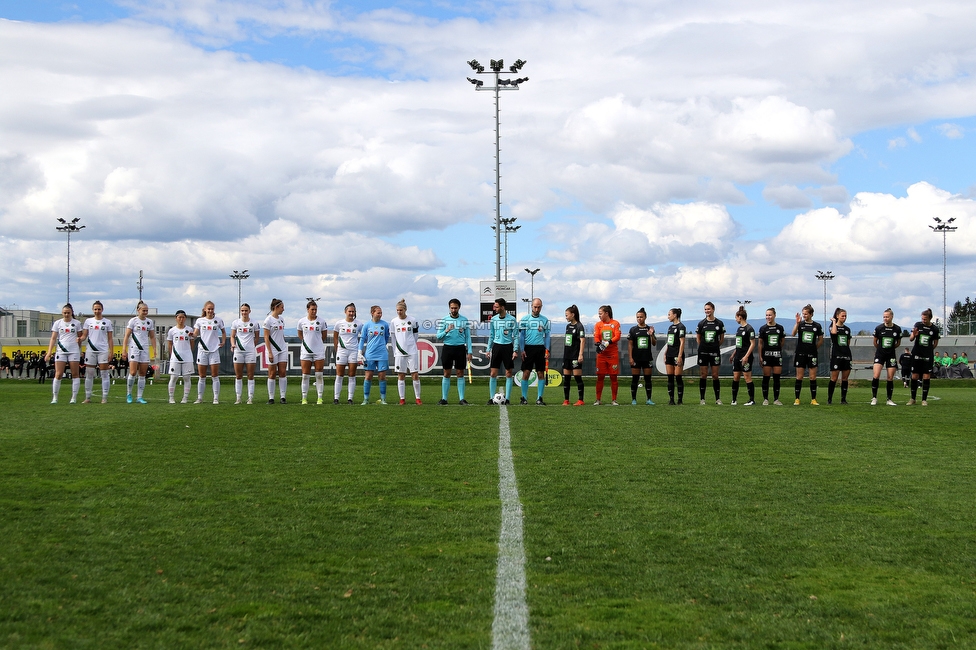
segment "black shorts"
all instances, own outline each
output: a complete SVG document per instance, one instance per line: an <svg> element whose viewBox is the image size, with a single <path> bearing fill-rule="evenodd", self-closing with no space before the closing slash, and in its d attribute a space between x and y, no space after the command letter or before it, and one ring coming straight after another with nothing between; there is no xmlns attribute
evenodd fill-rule
<svg viewBox="0 0 976 650"><path fill-rule="evenodd" d="M913 354L911 373L920 375L927 374L932 374L934 363L934 357L914 356Z"/></svg>
<svg viewBox="0 0 976 650"><path fill-rule="evenodd" d="M674 366L683 366L683 364L678 362L677 357L669 354L665 354L665 365Z"/></svg>
<svg viewBox="0 0 976 650"><path fill-rule="evenodd" d="M467 362L467 350L465 345L443 345L443 357L442 366L444 370L449 372L454 368L461 370L465 370Z"/></svg>
<svg viewBox="0 0 976 650"><path fill-rule="evenodd" d="M721 353L703 353L699 352L698 357L698 366L702 367L721 366Z"/></svg>
<svg viewBox="0 0 976 650"><path fill-rule="evenodd" d="M640 370L645 369L649 371L653 368L653 360L650 358L642 358L634 357L634 363L629 366L633 369Z"/></svg>
<svg viewBox="0 0 976 650"><path fill-rule="evenodd" d="M503 364L507 371L514 369L514 362L512 357L513 353L513 344L495 344L491 346L490 369L499 369Z"/></svg>
<svg viewBox="0 0 976 650"><path fill-rule="evenodd" d="M794 367L799 368L807 368L816 369L818 365L818 360L817 355L804 354L800 353L796 353L794 356Z"/></svg>
<svg viewBox="0 0 976 650"><path fill-rule="evenodd" d="M568 357L564 358L562 366L564 373L582 369L582 365L579 361L578 356L573 357Z"/></svg>
<svg viewBox="0 0 976 650"><path fill-rule="evenodd" d="M852 368L852 364L850 359L831 359L830 366L831 371L850 371Z"/></svg>
<svg viewBox="0 0 976 650"><path fill-rule="evenodd" d="M779 350L770 350L768 351L763 351L762 358L762 365L770 367L782 367L782 352Z"/></svg>
<svg viewBox="0 0 976 650"><path fill-rule="evenodd" d="M886 368L897 368L898 366L897 358L892 352L891 356L885 356L886 353L880 352L876 352L876 356L874 360L874 365L882 365Z"/></svg>
<svg viewBox="0 0 976 650"><path fill-rule="evenodd" d="M733 372L752 372L753 357L751 355L744 359L740 360L736 358L732 358L732 366Z"/></svg>
<svg viewBox="0 0 976 650"><path fill-rule="evenodd" d="M521 371L527 371L536 370L537 373L541 374L545 372L546 368L546 349L544 345L526 345L524 350L525 356L521 364Z"/></svg>

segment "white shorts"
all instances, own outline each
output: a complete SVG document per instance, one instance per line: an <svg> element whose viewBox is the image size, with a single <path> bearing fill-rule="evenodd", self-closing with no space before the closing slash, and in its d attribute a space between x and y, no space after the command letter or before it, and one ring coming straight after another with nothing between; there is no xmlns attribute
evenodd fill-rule
<svg viewBox="0 0 976 650"><path fill-rule="evenodd" d="M252 364L256 363L256 353L252 350L246 350L242 351L236 348L233 353L233 364Z"/></svg>
<svg viewBox="0 0 976 650"><path fill-rule="evenodd" d="M268 359L268 365L276 365L280 363L288 363L288 354L287 350L280 351L276 351L271 347L266 354L266 359Z"/></svg>
<svg viewBox="0 0 976 650"><path fill-rule="evenodd" d="M128 351L128 362L145 363L149 363L149 350L140 350L137 348L130 348Z"/></svg>
<svg viewBox="0 0 976 650"><path fill-rule="evenodd" d="M200 347L197 352L197 364L208 366L220 364L220 358L219 351L208 351Z"/></svg>
<svg viewBox="0 0 976 650"><path fill-rule="evenodd" d="M395 372L400 373L410 373L419 372L420 365L419 360L419 352L415 352L407 356L395 355L394 354Z"/></svg>
<svg viewBox="0 0 976 650"><path fill-rule="evenodd" d="M336 352L336 365L340 365L359 364L360 361L358 352L358 348L351 349L339 347Z"/></svg>
<svg viewBox="0 0 976 650"><path fill-rule="evenodd" d="M325 352L315 353L316 352L309 353L303 346L301 351L300 358L301 361L316 361L320 360L324 361L325 357Z"/></svg>
<svg viewBox="0 0 976 650"><path fill-rule="evenodd" d="M177 361L175 358L170 360L169 369L169 375L186 376L194 375L194 363L187 361Z"/></svg>
<svg viewBox="0 0 976 650"><path fill-rule="evenodd" d="M101 365L109 363L109 354L108 350L100 351L96 351L90 348L86 348L85 361L86 365L91 366Z"/></svg>
<svg viewBox="0 0 976 650"><path fill-rule="evenodd" d="M80 362L80 352L64 352L60 350L56 350L55 359L56 362L62 362L66 363L71 362Z"/></svg>

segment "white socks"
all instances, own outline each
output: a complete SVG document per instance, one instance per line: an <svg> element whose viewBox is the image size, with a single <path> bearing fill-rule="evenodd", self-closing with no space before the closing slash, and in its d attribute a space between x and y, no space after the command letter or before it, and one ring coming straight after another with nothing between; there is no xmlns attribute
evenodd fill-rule
<svg viewBox="0 0 976 650"><path fill-rule="evenodd" d="M324 372L315 372L315 381L318 399L321 401L323 397L324 383Z"/></svg>
<svg viewBox="0 0 976 650"><path fill-rule="evenodd" d="M100 372L102 381L101 385L102 389L102 396L103 400L108 398L109 390L110 384L111 386L110 371L108 370L103 370Z"/></svg>
<svg viewBox="0 0 976 650"><path fill-rule="evenodd" d="M303 373L301 383L301 388L302 400L306 400L310 381L310 375Z"/></svg>
<svg viewBox="0 0 976 650"><path fill-rule="evenodd" d="M281 377L278 379L279 393L282 399L286 398L287 388L287 377Z"/></svg>

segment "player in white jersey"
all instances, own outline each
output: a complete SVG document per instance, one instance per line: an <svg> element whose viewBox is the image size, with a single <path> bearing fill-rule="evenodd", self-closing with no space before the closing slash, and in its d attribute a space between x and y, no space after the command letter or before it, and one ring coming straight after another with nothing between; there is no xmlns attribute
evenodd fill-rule
<svg viewBox="0 0 976 650"><path fill-rule="evenodd" d="M52 383L53 395L51 404L57 404L61 381L66 365L70 366L72 381L72 395L69 403L75 403L80 386L80 343L83 331L82 324L74 318L73 307L68 303L62 309L62 319L53 323L47 358L55 353L55 377Z"/></svg>
<svg viewBox="0 0 976 650"><path fill-rule="evenodd" d="M138 380L137 389L137 402L141 404L147 403L143 396L149 364L154 355L156 346L155 327L154 321L148 317L149 307L141 300L137 305L137 316L131 319L127 324L123 344L123 355L127 356L129 363L129 373L127 379L127 403L133 403L132 390L133 386Z"/></svg>
<svg viewBox="0 0 976 650"><path fill-rule="evenodd" d="M182 403L188 403L191 387L193 371L193 360L191 343L193 338L193 329L186 325L186 314L184 310L177 310L176 315L176 326L170 328L167 333L167 339L169 358L169 403L175 403L175 389L178 378L182 378L184 390Z"/></svg>
<svg viewBox="0 0 976 650"><path fill-rule="evenodd" d="M95 370L99 370L101 378L102 396L101 404L107 403L110 384L110 364L114 351L113 334L114 328L112 320L103 319L103 304L99 301L95 301L92 306L94 317L86 319L83 326L82 340L87 341L85 358L86 362L85 393L84 403L90 403L93 390Z"/></svg>
<svg viewBox="0 0 976 650"><path fill-rule="evenodd" d="M266 318L263 324L266 360L268 371L268 384L269 404L274 404L274 385L277 378L281 404L286 404L288 356L287 346L284 336L284 319L280 317L284 310L283 300L273 298L270 305L270 313Z"/></svg>
<svg viewBox="0 0 976 650"><path fill-rule="evenodd" d="M356 373L359 360L358 350L359 344L359 337L363 324L356 317L357 313L355 303L350 303L345 308L345 319L336 323L333 332L333 347L335 351L336 378L334 388L334 404L338 404L342 388L343 379L348 367L348 383L347 400L349 404L353 404L353 398L356 387Z"/></svg>
<svg viewBox="0 0 976 650"><path fill-rule="evenodd" d="M418 343L419 321L407 317L405 300L401 299L396 305L397 317L391 320L390 327L394 345L394 364L398 377L399 404L404 406L406 392L405 375L409 372L412 377L416 404L420 405L421 383L419 377L419 358Z"/></svg>
<svg viewBox="0 0 976 650"><path fill-rule="evenodd" d="M255 321L250 320L250 306L246 302L240 306L240 318L233 320L231 327L231 337L233 352L233 359L236 379L235 383L236 399L235 404L240 404L242 400L243 384L243 372L246 367L248 378L248 393L247 404L253 404L254 382L254 376L256 363L255 334L259 332L260 328L259 324Z"/></svg>
<svg viewBox="0 0 976 650"><path fill-rule="evenodd" d="M298 321L297 333L301 343L300 361L302 369L302 404L307 404L307 396L310 380L310 374L314 364L315 376L315 383L318 397L317 404L321 405L323 401L324 382L323 377L325 357L325 342L328 330L327 322L317 316L317 302L311 299L306 305L307 315Z"/></svg>
<svg viewBox="0 0 976 650"><path fill-rule="evenodd" d="M226 331L224 321L215 314L215 304L211 301L207 301L203 307L201 317L195 322L194 333L197 343L198 387L196 404L202 403L206 385L206 379L208 367L212 378L213 404L219 404L220 382L219 375L220 359L219 350L225 345L226 337Z"/></svg>

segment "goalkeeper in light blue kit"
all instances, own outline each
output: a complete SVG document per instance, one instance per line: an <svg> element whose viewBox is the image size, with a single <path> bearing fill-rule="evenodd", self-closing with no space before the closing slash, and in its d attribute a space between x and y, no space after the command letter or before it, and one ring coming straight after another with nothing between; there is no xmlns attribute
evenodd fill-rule
<svg viewBox="0 0 976 650"><path fill-rule="evenodd" d="M450 378L452 370L456 370L458 394L461 406L469 405L465 398L465 385L464 370L466 366L472 360L472 347L471 328L468 319L459 313L461 302L456 298L452 298L449 303L449 315L439 321L436 335L436 339L443 342L442 365L443 369L442 390L442 396L439 405L446 405L450 386Z"/></svg>
<svg viewBox="0 0 976 650"><path fill-rule="evenodd" d="M519 323L519 346L522 350L521 357L522 358L521 405L527 404L529 379L532 370L535 369L537 377L537 397L536 404L544 406L543 395L546 383L547 361L551 343L551 325L549 319L541 314L542 304L541 299L533 299L531 306L531 313L524 316Z"/></svg>
<svg viewBox="0 0 976 650"><path fill-rule="evenodd" d="M504 298L500 298L495 301L497 312L490 320L488 351L490 362L490 396L494 396L497 392L497 376L499 368L504 364L506 371L505 404L509 404L513 380L514 361L519 351L517 335L518 324L514 316L507 311L507 304ZM488 404L494 404L490 398Z"/></svg>
<svg viewBox="0 0 976 650"><path fill-rule="evenodd" d="M371 306L371 313L372 319L362 327L360 335L360 351L365 363L364 396L363 406L368 405L371 389L371 382L374 371L379 374L380 398L380 404L386 404L386 374L389 368L389 360L388 345L390 341L390 329L388 324L382 320L382 309L378 306Z"/></svg>

